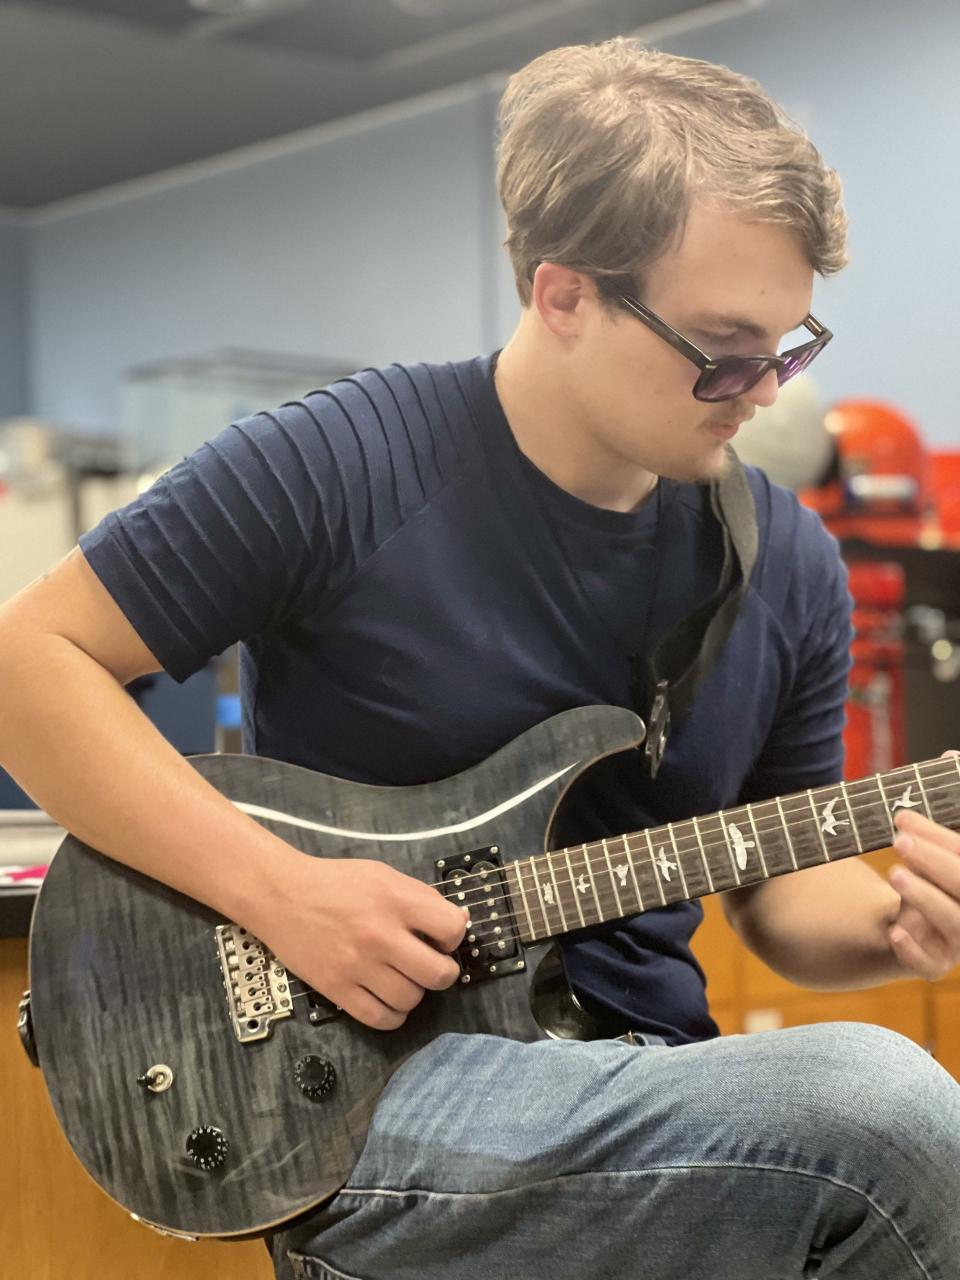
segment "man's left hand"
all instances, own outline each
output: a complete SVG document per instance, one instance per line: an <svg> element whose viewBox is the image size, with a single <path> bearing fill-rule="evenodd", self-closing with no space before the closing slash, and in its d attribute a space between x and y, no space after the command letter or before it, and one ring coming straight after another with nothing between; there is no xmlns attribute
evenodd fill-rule
<svg viewBox="0 0 960 1280"><path fill-rule="evenodd" d="M893 868L887 878L901 898L900 911L887 928L890 944L901 967L908 972L931 981L941 978L960 963L960 835L914 811L900 810L894 820L898 833L892 844L905 865ZM947 756L959 754L948 751Z"/></svg>

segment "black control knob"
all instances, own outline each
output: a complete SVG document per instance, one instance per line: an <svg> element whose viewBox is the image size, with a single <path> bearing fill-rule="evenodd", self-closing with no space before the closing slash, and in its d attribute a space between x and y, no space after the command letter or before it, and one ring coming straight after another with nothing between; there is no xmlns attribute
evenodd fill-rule
<svg viewBox="0 0 960 1280"><path fill-rule="evenodd" d="M220 1129L212 1126L200 1126L192 1131L186 1141L186 1149L196 1166L202 1170L209 1171L217 1169L224 1163L229 1145L228 1141Z"/></svg>
<svg viewBox="0 0 960 1280"><path fill-rule="evenodd" d="M325 1059L315 1055L307 1055L296 1063L294 1074L295 1082L302 1092L311 1100L319 1100L333 1089L336 1079L336 1072L332 1063Z"/></svg>

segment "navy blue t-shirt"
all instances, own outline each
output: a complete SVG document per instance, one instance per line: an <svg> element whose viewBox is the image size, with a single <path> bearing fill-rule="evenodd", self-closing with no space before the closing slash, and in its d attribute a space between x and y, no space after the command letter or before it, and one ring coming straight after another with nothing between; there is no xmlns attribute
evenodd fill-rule
<svg viewBox="0 0 960 1280"><path fill-rule="evenodd" d="M236 422L80 540L89 563L165 670L179 681L240 640L244 750L380 786L417 784L452 775L479 762L540 721L572 707L604 703L630 706L628 655L655 641L715 591L722 562L722 541L706 487L665 481L637 513L617 513L595 507L558 488L519 451L492 384L493 356L459 363L368 370L279 409ZM843 708L849 662L850 602L836 544L815 516L756 470L748 469L759 523L759 553L741 615L688 715L674 730L656 782L643 775L637 751L601 760L574 788L563 811L563 842L590 840L832 782L841 777ZM632 1027L680 1043L714 1036L702 972L688 945L703 909L691 901L582 933L563 944L569 976L579 996L610 1035Z"/></svg>

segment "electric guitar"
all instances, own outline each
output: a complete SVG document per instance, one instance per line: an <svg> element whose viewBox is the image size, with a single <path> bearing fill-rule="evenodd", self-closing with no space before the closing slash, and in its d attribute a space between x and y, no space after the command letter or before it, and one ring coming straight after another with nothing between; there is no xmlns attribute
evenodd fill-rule
<svg viewBox="0 0 960 1280"><path fill-rule="evenodd" d="M898 808L912 808L960 830L960 762L947 758L548 853L556 807L574 780L597 759L640 744L644 724L626 708L586 707L554 716L465 773L425 786L383 788L342 781L277 761L240 755L193 756L192 765L239 809L312 856L378 858L431 884L469 912L470 925L457 952L461 979L445 992L428 993L399 1030L381 1033L358 1023L299 981L255 937L210 909L68 837L57 851L39 894L30 935L30 990L21 1010L21 1035L41 1067L56 1115L77 1157L104 1191L141 1221L175 1235L231 1237L263 1233L308 1211L344 1185L358 1158L379 1096L398 1064L442 1032L489 1032L522 1040L591 1037L591 1024L565 982L557 947L541 946L571 931L890 845Z"/></svg>

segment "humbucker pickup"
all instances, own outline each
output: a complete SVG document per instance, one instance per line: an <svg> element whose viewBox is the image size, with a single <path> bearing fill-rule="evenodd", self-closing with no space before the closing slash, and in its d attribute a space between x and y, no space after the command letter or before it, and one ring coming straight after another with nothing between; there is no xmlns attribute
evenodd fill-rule
<svg viewBox="0 0 960 1280"><path fill-rule="evenodd" d="M460 982L464 984L508 976L526 967L515 924L515 919L498 844L438 860L435 864L443 895L451 902L468 910L470 923L456 954L461 970Z"/></svg>

